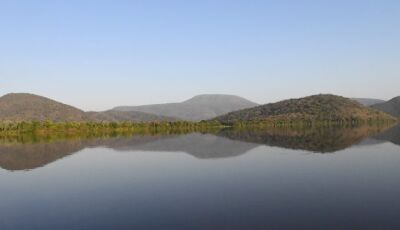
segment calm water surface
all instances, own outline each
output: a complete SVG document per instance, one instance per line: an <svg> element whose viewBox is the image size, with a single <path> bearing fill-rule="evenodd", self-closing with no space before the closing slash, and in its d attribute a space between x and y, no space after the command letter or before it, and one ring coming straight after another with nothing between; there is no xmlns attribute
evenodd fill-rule
<svg viewBox="0 0 400 230"><path fill-rule="evenodd" d="M161 135L45 141L23 143L11 140L2 140L0 147L0 183L0 229L357 229L400 229L400 127L395 127L378 133L367 128L323 130L237 131L226 130L212 134L193 133L182 135Z"/></svg>

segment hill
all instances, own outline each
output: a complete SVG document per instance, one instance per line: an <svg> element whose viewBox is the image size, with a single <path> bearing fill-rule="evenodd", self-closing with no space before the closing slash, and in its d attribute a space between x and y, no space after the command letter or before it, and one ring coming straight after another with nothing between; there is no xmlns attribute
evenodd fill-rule
<svg viewBox="0 0 400 230"><path fill-rule="evenodd" d="M177 119L141 112L106 111L104 112L85 112L79 109L53 100L48 98L32 94L22 93L12 93L0 97L0 121L20 122L23 121L41 121L50 120L56 122L69 122L74 121L78 122L93 121L99 122L103 121L107 122L120 121L143 122L156 121L174 121Z"/></svg>
<svg viewBox="0 0 400 230"><path fill-rule="evenodd" d="M396 97L386 102L373 105L371 107L376 109L387 113L393 115L391 116L400 117L400 96L398 97Z"/></svg>
<svg viewBox="0 0 400 230"><path fill-rule="evenodd" d="M224 124L232 124L238 122L274 122L307 121L331 121L340 122L366 121L370 119L377 120L395 119L387 114L364 106L357 102L350 99L339 96L331 95L322 95L315 95L298 99L293 99L281 101L276 103L272 103L238 111L229 113L216 118L214 119Z"/></svg>
<svg viewBox="0 0 400 230"><path fill-rule="evenodd" d="M195 121L205 120L234 111L257 106L258 104L237 96L231 95L207 94L205 95L199 95L180 103L174 103L160 104L136 106L122 106L114 108L115 111L136 111L149 113L161 116L172 117L184 120Z"/></svg>
<svg viewBox="0 0 400 230"><path fill-rule="evenodd" d="M58 121L84 121L86 117L85 112L81 110L71 106L52 100L48 98L31 94L23 93L12 93L0 97L0 120L5 121L30 121L34 120L41 121L47 120Z"/></svg>
<svg viewBox="0 0 400 230"><path fill-rule="evenodd" d="M385 100L369 98L351 98L351 99L356 101L361 104L365 106L370 106L376 104L385 102Z"/></svg>

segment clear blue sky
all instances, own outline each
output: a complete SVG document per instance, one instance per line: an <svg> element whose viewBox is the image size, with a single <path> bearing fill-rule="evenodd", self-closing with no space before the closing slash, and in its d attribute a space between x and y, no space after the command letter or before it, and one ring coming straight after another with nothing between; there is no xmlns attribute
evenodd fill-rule
<svg viewBox="0 0 400 230"><path fill-rule="evenodd" d="M66 0L36 1L0 0L0 95L12 92L28 92L43 95L88 110L103 110L118 105L131 105L180 101L200 93L213 93L236 94L260 103L320 93L332 93L350 97L369 97L387 99L400 95L400 1L369 0L351 1L347 0L305 1L298 0L288 1L234 1L203 0L199 1L134 1Z"/></svg>

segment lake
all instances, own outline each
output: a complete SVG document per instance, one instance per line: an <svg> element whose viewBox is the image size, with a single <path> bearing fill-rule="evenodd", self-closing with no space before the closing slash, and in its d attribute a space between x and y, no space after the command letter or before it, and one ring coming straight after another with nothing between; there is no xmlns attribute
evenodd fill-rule
<svg viewBox="0 0 400 230"><path fill-rule="evenodd" d="M191 133L179 135L166 135L162 134L44 140L19 138L2 138L0 144L0 178L1 184L0 221L1 229L248 229L400 229L400 126L390 128L338 128L303 130L280 129L276 130L225 130L209 133Z"/></svg>

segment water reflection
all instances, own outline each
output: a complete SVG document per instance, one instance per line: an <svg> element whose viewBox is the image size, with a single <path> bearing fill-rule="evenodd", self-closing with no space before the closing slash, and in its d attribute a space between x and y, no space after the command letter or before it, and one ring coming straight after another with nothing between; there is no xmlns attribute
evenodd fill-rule
<svg viewBox="0 0 400 230"><path fill-rule="evenodd" d="M77 152L85 147L82 141L73 140L65 141L59 141L48 143L35 143L25 144L21 143L5 144L0 145L0 167L4 169L11 170L28 170L37 168L48 164L69 155Z"/></svg>
<svg viewBox="0 0 400 230"><path fill-rule="evenodd" d="M388 129L383 132L381 132L371 138L382 141L387 142L385 141L390 142L396 145L400 145L400 125L399 125Z"/></svg>
<svg viewBox="0 0 400 230"><path fill-rule="evenodd" d="M290 149L303 150L320 153L330 153L345 149L359 143L375 144L388 141L400 146L400 126L389 128L374 126L365 126L361 127L346 128L294 129L242 130L225 129L215 133L193 133L182 135L142 135L92 138L82 137L76 137L68 139L41 139L37 137L30 137L2 138L0 146L0 167L7 170L30 170L41 167L86 148L104 147L113 149L117 151L145 151L168 152L183 152L200 159L223 158L238 156L245 153L254 148L261 145L273 146Z"/></svg>
<svg viewBox="0 0 400 230"><path fill-rule="evenodd" d="M237 156L242 154L257 146L257 144L236 141L210 134L192 133L184 135L166 135L144 136L120 137L65 140L59 140L50 142L28 143L20 143L4 144L0 145L0 167L9 170L28 170L44 166L52 162L77 152L85 148L104 147L113 149L117 151L146 151L169 152L184 152L200 159L215 158L223 158Z"/></svg>
<svg viewBox="0 0 400 230"><path fill-rule="evenodd" d="M386 138L395 136L396 134L386 135L386 131L388 127L376 126L361 126L359 127L338 127L324 128L302 129L270 129L266 130L248 129L235 130L229 129L221 131L218 135L229 138L233 140L238 140L248 142L297 150L304 150L319 153L327 153L334 152L345 149L353 145L358 143L367 138L379 134L379 137L383 140L388 140Z"/></svg>

